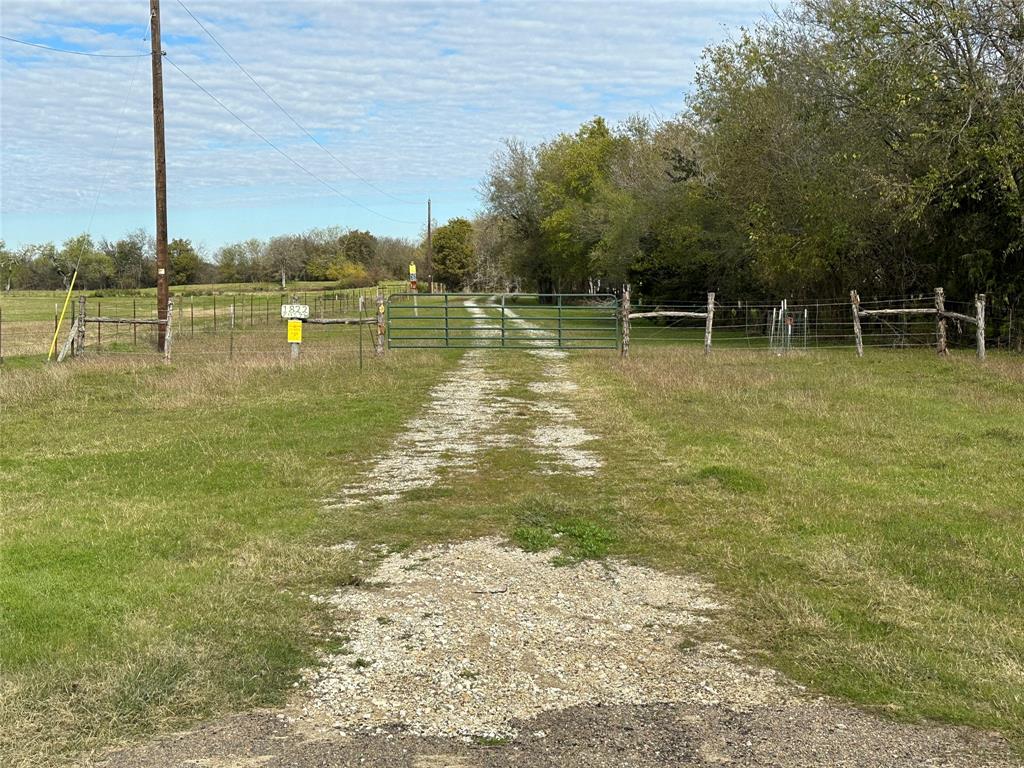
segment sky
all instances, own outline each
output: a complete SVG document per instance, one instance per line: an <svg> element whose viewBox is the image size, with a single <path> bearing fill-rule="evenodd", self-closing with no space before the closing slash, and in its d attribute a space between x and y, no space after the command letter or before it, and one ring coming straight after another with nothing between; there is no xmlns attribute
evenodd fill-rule
<svg viewBox="0 0 1024 768"><path fill-rule="evenodd" d="M515 137L532 144L573 129L598 114L614 123L636 113L668 118L681 110L705 45L729 37L771 13L769 0L678 0L674 2L490 1L404 2L321 0L162 0L169 236L188 238L212 250L227 242L329 226L368 229L376 234L418 238L425 229L426 199L431 198L436 222L480 211L479 185L503 139ZM137 227L154 231L153 152L148 0L0 0L0 35L58 48L126 56L104 58L54 53L0 39L0 235L11 248L30 242L59 241L81 232L114 239ZM276 107L189 15L186 7L293 119ZM186 78L184 72L223 103L223 107Z"/></svg>

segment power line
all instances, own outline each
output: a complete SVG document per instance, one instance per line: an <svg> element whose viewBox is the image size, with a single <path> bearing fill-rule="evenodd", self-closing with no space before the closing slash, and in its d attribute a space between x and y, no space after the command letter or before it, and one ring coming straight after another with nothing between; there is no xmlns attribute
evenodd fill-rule
<svg viewBox="0 0 1024 768"><path fill-rule="evenodd" d="M408 201L398 197L377 186L362 176L332 152L298 121L263 87L192 12L181 0L177 0L178 3L198 25L242 72L291 122L335 161L355 177L374 190L405 205L421 205L420 201Z"/></svg>
<svg viewBox="0 0 1024 768"><path fill-rule="evenodd" d="M53 52L91 57L108 58L140 58L150 56L146 53L122 54L112 54L80 51L58 48L22 40L3 35L0 35L0 39Z"/></svg>
<svg viewBox="0 0 1024 768"><path fill-rule="evenodd" d="M212 93L194 79L165 54L166 61L187 79L256 136L298 168L335 194L370 213L393 222L403 224L418 224L418 222L397 219L377 211L361 203L342 192L300 163L285 152L231 109Z"/></svg>
<svg viewBox="0 0 1024 768"><path fill-rule="evenodd" d="M116 131L107 160L103 165L106 169L96 193L86 233L91 233L101 193L111 175L110 170L115 152L120 141L125 121L124 118L134 91L139 68L139 62L137 59L131 81L121 108ZM148 33L143 38L144 43L148 37ZM148 54L141 54L142 58Z"/></svg>

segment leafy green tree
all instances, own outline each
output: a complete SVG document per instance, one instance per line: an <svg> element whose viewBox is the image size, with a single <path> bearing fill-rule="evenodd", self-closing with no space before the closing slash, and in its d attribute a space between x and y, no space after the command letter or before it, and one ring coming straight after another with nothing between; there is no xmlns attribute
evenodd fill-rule
<svg viewBox="0 0 1024 768"><path fill-rule="evenodd" d="M198 277L201 265L200 257L190 240L177 238L168 243L168 257L171 269L171 279L173 283L179 285L195 283Z"/></svg>
<svg viewBox="0 0 1024 768"><path fill-rule="evenodd" d="M376 238L374 259L373 263L381 279L406 279L409 262L415 260L417 251L416 246L408 240L402 238L385 236Z"/></svg>
<svg viewBox="0 0 1024 768"><path fill-rule="evenodd" d="M22 264L22 260L20 254L14 251L8 249L4 240L0 239L0 280L4 286L4 290L9 292L12 288L12 285L15 273Z"/></svg>
<svg viewBox="0 0 1024 768"><path fill-rule="evenodd" d="M73 274L78 271L77 288L94 288L105 287L114 274L114 266L110 257L97 248L89 235L84 233L65 241L60 251L51 254L54 271L60 276L63 287L67 287Z"/></svg>
<svg viewBox="0 0 1024 768"><path fill-rule="evenodd" d="M542 208L538 179L539 151L516 140L506 140L502 148L494 156L485 182L484 191L490 214L496 221L496 236L502 244L508 271L523 278L527 283L538 286L544 283L550 290L551 280L550 258L546 252L545 238L541 225L544 215Z"/></svg>
<svg viewBox="0 0 1024 768"><path fill-rule="evenodd" d="M115 286L122 288L138 288L148 283L150 274L155 279L155 262L154 258L155 246L145 230L138 229L128 233L120 239L113 243L102 241L99 248L112 260L114 273L113 280Z"/></svg>
<svg viewBox="0 0 1024 768"><path fill-rule="evenodd" d="M282 290L286 287L288 275L295 276L304 269L306 260L305 242L303 237L295 235L284 235L271 238L267 244L264 256L267 272L279 278Z"/></svg>
<svg viewBox="0 0 1024 768"><path fill-rule="evenodd" d="M476 268L476 256L474 248L474 232L472 222L463 218L453 218L433 233L434 275L437 280L446 283L449 288L459 290L465 287L474 275Z"/></svg>
<svg viewBox="0 0 1024 768"><path fill-rule="evenodd" d="M372 262L376 253L377 240L369 231L349 230L340 240L341 252L345 259L367 266Z"/></svg>
<svg viewBox="0 0 1024 768"><path fill-rule="evenodd" d="M224 283L240 282L245 266L246 254L242 244L236 243L223 246L217 250L214 257L217 267L217 282Z"/></svg>
<svg viewBox="0 0 1024 768"><path fill-rule="evenodd" d="M327 272L328 278L338 282L339 287L344 288L365 286L371 283L369 274L363 265L347 259L340 257L329 265Z"/></svg>

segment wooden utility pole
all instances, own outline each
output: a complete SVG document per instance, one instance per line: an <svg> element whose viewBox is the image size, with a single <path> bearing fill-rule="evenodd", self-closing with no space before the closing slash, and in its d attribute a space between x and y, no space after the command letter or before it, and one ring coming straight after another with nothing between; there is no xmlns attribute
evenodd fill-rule
<svg viewBox="0 0 1024 768"><path fill-rule="evenodd" d="M156 220L157 313L158 322L158 350L164 351L169 322L168 311L168 250L166 184L166 170L162 68L162 52L160 25L160 0L150 0L151 13L152 91L155 176Z"/></svg>
<svg viewBox="0 0 1024 768"><path fill-rule="evenodd" d="M428 197L427 206L427 260L428 272L432 275L432 269L433 265L432 258L432 226L431 205L431 201Z"/></svg>

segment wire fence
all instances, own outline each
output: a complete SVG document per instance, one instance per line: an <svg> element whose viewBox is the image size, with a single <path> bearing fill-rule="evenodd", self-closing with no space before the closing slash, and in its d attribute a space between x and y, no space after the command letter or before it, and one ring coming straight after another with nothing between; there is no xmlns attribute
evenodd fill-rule
<svg viewBox="0 0 1024 768"><path fill-rule="evenodd" d="M174 359L289 355L285 320L281 318L281 306L294 300L309 306L310 320L304 327L304 350L350 349L360 340L373 349L377 292L386 297L408 290L405 282L393 282L363 289L181 294L173 296L172 345ZM780 354L798 350L855 349L852 307L848 298L821 301L715 301L712 328L713 349L761 349ZM86 326L83 353L113 356L156 357L157 329L154 296L89 296L85 297ZM52 342L64 297L57 292L18 292L0 295L0 359L45 357ZM864 349L903 349L936 346L936 318L934 314L870 314L875 309L930 310L935 308L935 294L921 294L907 297L869 297L860 300L860 310L870 313L859 318ZM704 345L706 321L698 317L644 317L631 321L632 345ZM1024 340L1024 326L1009 306L987 304L986 309L986 337L988 349L1006 349L1021 353ZM681 312L699 315L707 311L707 302L648 301L641 297L631 305L631 313ZM973 349L977 345L974 325L951 317L945 322L948 348ZM974 300L945 298L945 310L968 317L975 315ZM62 346L75 316L81 311L76 296L60 331L57 348ZM118 322L93 322L98 317Z"/></svg>
<svg viewBox="0 0 1024 768"><path fill-rule="evenodd" d="M848 298L821 301L715 301L713 322L713 345L715 349L729 348L766 349L777 353L803 349L855 349L855 335L852 306ZM936 318L934 314L895 314L862 317L860 321L864 348L902 349L936 346ZM631 321L632 344L704 345L705 319L684 317L648 317ZM1011 312L989 305L985 306L988 347L1023 352L1024 324ZM935 309L935 294L920 294L907 297L875 297L860 300L860 309L929 310ZM630 305L633 313L678 312L704 313L707 309L706 302L645 301L642 297ZM947 347L973 350L976 344L975 326L956 319L947 319ZM945 309L972 317L975 312L974 301L945 299Z"/></svg>
<svg viewBox="0 0 1024 768"><path fill-rule="evenodd" d="M281 316L281 306L294 300L309 305L311 320L358 319L362 300L364 318L374 318L376 298L407 289L407 283L395 281L365 288L316 291L242 293L228 294L205 293L172 295L171 346L176 359L190 356L217 357L288 355L285 320ZM156 357L158 327L156 304L154 296L111 296L79 295L71 299L58 338L58 351L84 306L86 319L82 354ZM25 292L0 297L0 359L46 357L59 321L64 297L56 292ZM336 343L346 347L356 333L344 325L310 323L305 331L310 343L328 347Z"/></svg>

